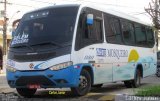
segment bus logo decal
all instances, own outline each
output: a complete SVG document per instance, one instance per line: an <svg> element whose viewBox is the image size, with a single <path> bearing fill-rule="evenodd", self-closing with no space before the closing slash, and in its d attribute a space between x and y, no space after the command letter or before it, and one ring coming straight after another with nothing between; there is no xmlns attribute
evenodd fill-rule
<svg viewBox="0 0 160 101"><path fill-rule="evenodd" d="M138 50L132 49L130 52L128 59L128 62L137 62L138 61L140 56L139 55L137 51Z"/></svg>
<svg viewBox="0 0 160 101"><path fill-rule="evenodd" d="M125 57L128 57L128 50L124 50L112 49L107 49L107 57L114 57L118 59Z"/></svg>
<svg viewBox="0 0 160 101"><path fill-rule="evenodd" d="M106 57L106 49L102 48L96 48L96 52L97 56Z"/></svg>
<svg viewBox="0 0 160 101"><path fill-rule="evenodd" d="M29 68L32 69L33 69L34 65L32 62L30 65L29 63Z"/></svg>

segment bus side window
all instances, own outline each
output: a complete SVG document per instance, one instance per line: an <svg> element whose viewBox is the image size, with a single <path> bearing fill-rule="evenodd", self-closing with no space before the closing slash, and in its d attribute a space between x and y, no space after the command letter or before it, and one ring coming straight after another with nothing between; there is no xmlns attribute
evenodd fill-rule
<svg viewBox="0 0 160 101"><path fill-rule="evenodd" d="M95 42L101 40L102 40L102 32L101 28L102 30L102 25L100 20L96 20L95 18L93 25L86 25L85 29L86 28L85 34L85 38L91 40L95 40L92 42Z"/></svg>
<svg viewBox="0 0 160 101"><path fill-rule="evenodd" d="M146 36L146 32L144 28L146 27L142 27L144 26L136 23L135 24L135 32L136 42L137 46L142 46L146 47L147 45L146 41L147 42Z"/></svg>
<svg viewBox="0 0 160 101"><path fill-rule="evenodd" d="M134 45L135 44L134 31L135 33L134 28L134 27L132 23L128 21L124 20L121 20L121 22L122 34L124 41L124 43L127 45Z"/></svg>
<svg viewBox="0 0 160 101"><path fill-rule="evenodd" d="M102 17L102 12L88 8L86 9L88 10L86 14L83 14L83 13L80 15L78 25L76 39L75 50L78 50L89 45L95 44L96 43L102 43L103 41L103 24L101 19L97 19L97 16L100 17L98 16ZM86 23L87 18L87 14L92 14L94 15L94 19L93 24L90 24L92 25Z"/></svg>
<svg viewBox="0 0 160 101"><path fill-rule="evenodd" d="M82 46L82 42L81 44L82 38L82 33L85 33L84 27L85 19L84 20L85 16L85 13L82 11L79 17L78 25L77 30L76 36L75 49L76 51L80 49Z"/></svg>
<svg viewBox="0 0 160 101"><path fill-rule="evenodd" d="M105 30L106 38L107 42L117 44L122 44L122 39L121 35L120 26L119 19L108 15L106 14L104 14L104 18Z"/></svg>
<svg viewBox="0 0 160 101"><path fill-rule="evenodd" d="M146 32L147 39L147 43L148 47L153 47L154 43L154 41L153 30L150 28L146 28L146 30L147 34Z"/></svg>

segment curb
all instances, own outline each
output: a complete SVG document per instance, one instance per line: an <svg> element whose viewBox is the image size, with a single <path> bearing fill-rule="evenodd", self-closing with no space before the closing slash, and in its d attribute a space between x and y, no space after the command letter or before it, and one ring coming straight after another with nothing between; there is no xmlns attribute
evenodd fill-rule
<svg viewBox="0 0 160 101"><path fill-rule="evenodd" d="M154 96L143 97L131 95L122 94L124 95L116 95L114 101L160 101L160 97L152 97Z"/></svg>
<svg viewBox="0 0 160 101"><path fill-rule="evenodd" d="M98 99L98 100L103 101L114 101L115 97L115 95L105 95L107 96L103 96Z"/></svg>

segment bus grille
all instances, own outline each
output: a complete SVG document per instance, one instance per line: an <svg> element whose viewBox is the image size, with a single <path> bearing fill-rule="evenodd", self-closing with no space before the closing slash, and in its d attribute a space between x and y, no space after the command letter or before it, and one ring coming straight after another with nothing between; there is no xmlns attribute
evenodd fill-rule
<svg viewBox="0 0 160 101"><path fill-rule="evenodd" d="M44 76L23 76L19 78L16 80L16 85L19 86L27 86L29 84L39 84L45 86L54 86L55 85L52 81L48 79Z"/></svg>
<svg viewBox="0 0 160 101"><path fill-rule="evenodd" d="M14 58L14 60L22 62L25 61L41 61L50 59L55 57L56 55L56 53L54 52L50 53L45 53L41 54L27 55L23 54L25 55L17 54L15 54L13 58Z"/></svg>

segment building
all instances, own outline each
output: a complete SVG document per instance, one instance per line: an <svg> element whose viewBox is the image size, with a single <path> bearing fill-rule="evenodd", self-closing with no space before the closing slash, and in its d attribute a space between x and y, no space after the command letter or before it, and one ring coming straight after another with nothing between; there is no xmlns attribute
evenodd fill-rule
<svg viewBox="0 0 160 101"><path fill-rule="evenodd" d="M0 20L0 70L4 69L3 68L3 24L4 22L2 18ZM12 37L10 33L11 33L11 31L9 28L7 31L7 49L8 51L8 47L10 43Z"/></svg>

